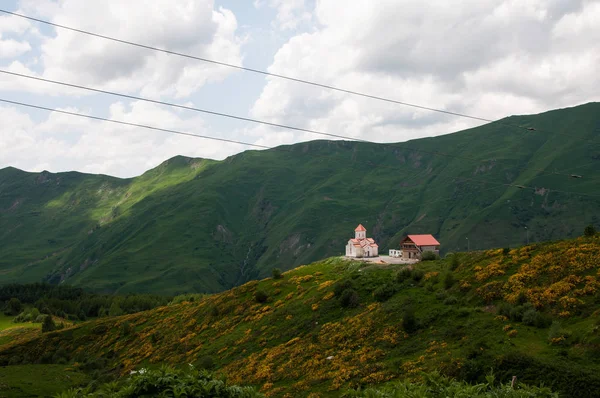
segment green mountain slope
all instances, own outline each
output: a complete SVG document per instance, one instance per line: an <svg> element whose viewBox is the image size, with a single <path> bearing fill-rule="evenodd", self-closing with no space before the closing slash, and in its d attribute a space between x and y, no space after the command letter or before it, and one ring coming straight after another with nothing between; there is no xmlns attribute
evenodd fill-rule
<svg viewBox="0 0 600 398"><path fill-rule="evenodd" d="M164 363L182 366L211 367L236 384L252 384L270 396L339 396L344 389L377 385L398 379L419 380L423 372L438 371L451 377L481 383L492 367L498 381L507 382L516 374L520 382L536 385L543 383L566 397L596 397L600 396L600 236L552 243L536 244L508 250L501 249L457 254L450 259L417 264L412 271L399 266L362 263L333 258L295 269L283 274L283 278L252 281L228 291L208 296L200 301L175 304L140 313L85 322L60 331L34 335L28 334L0 345L0 366L25 365L35 363L68 363L77 371L91 372L93 380L108 374L125 375L141 367L157 367Z"/></svg>
<svg viewBox="0 0 600 398"><path fill-rule="evenodd" d="M176 157L139 177L127 180L76 173L27 173L11 168L0 170L0 278L6 282L63 281L95 290L124 292L133 291L172 294L187 291L218 292L269 273L273 267L289 268L341 253L356 224L362 223L379 243L382 251L395 247L404 233L431 233L438 237L444 251L465 250L468 238L471 250L525 243L527 225L531 242L576 236L589 223L599 224L600 196L581 196L567 192L600 195L600 104L592 103L532 116L514 116L495 123L449 135L389 145L338 141L315 141L264 151L248 151L219 162ZM536 128L535 132L506 126L506 124ZM506 184L536 187L536 191L521 189ZM584 178L568 178L572 172Z"/></svg>

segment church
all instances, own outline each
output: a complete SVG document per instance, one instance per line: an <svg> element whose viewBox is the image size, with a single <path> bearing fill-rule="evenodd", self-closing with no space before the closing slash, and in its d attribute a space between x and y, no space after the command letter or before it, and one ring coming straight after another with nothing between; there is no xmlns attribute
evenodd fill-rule
<svg viewBox="0 0 600 398"><path fill-rule="evenodd" d="M360 223L355 230L355 238L349 240L346 249L346 256L359 258L366 257L378 257L378 246L372 238L366 238L366 228Z"/></svg>

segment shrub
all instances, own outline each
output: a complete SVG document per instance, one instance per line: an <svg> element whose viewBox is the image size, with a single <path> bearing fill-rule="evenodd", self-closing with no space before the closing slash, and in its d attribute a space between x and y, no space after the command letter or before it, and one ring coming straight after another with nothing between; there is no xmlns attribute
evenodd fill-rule
<svg viewBox="0 0 600 398"><path fill-rule="evenodd" d="M422 280L425 274L424 271L423 271L419 269L414 269L411 274L412 279L416 282L418 282Z"/></svg>
<svg viewBox="0 0 600 398"><path fill-rule="evenodd" d="M396 292L396 289L394 285L390 284L386 284L379 287L373 292L373 296L375 300L380 302L384 302L391 298Z"/></svg>
<svg viewBox="0 0 600 398"><path fill-rule="evenodd" d="M46 315L42 323L42 333L44 333L56 330L56 325L51 315Z"/></svg>
<svg viewBox="0 0 600 398"><path fill-rule="evenodd" d="M590 224L591 225L586 226L584 230L584 236L589 237L591 237L595 235L596 234L596 230L594 226Z"/></svg>
<svg viewBox="0 0 600 398"><path fill-rule="evenodd" d="M411 307L407 307L404 311L402 318L402 325L404 329L407 333L412 333L418 330L418 323L414 313L414 309Z"/></svg>
<svg viewBox="0 0 600 398"><path fill-rule="evenodd" d="M410 278L412 272L410 268L406 267L405 267L398 271L398 272L396 275L396 282L401 283Z"/></svg>
<svg viewBox="0 0 600 398"><path fill-rule="evenodd" d="M8 302L6 306L5 315L10 316L16 316L21 313L23 309L23 305L19 299L12 297Z"/></svg>
<svg viewBox="0 0 600 398"><path fill-rule="evenodd" d="M268 300L268 296L267 293L261 290L257 290L254 294L254 298L256 302L260 303L264 303Z"/></svg>
<svg viewBox="0 0 600 398"><path fill-rule="evenodd" d="M460 263L458 254L452 254L450 258L450 270L454 271L455 270L460 266Z"/></svg>
<svg viewBox="0 0 600 398"><path fill-rule="evenodd" d="M443 303L446 305L453 305L457 303L458 301L458 299L454 296L448 296L444 301Z"/></svg>
<svg viewBox="0 0 600 398"><path fill-rule="evenodd" d="M352 288L348 288L341 293L340 298L340 305L345 308L356 308L359 304L360 299L358 293L353 289Z"/></svg>
<svg viewBox="0 0 600 398"><path fill-rule="evenodd" d="M448 272L444 274L443 280L443 284L445 289L450 289L456 282L454 275L452 272Z"/></svg>
<svg viewBox="0 0 600 398"><path fill-rule="evenodd" d="M505 256L509 254L510 250L510 248L506 247L502 250L503 255L505 255Z"/></svg>
<svg viewBox="0 0 600 398"><path fill-rule="evenodd" d="M186 370L177 370L164 366L160 369L156 370L141 369L137 371L132 371L130 376L121 383L109 383L99 386L94 393L90 393L88 388L71 389L59 396L67 398L94 397L98 398L105 397L125 398L144 397L203 397L226 398L256 398L265 396L256 392L250 387L242 387L235 385L229 385L223 380L216 378L204 370L197 371L192 365Z"/></svg>
<svg viewBox="0 0 600 398"><path fill-rule="evenodd" d="M421 260L424 261L432 261L439 260L440 258L440 257L437 253L430 251L426 251L421 254Z"/></svg>
<svg viewBox="0 0 600 398"><path fill-rule="evenodd" d="M351 280L349 279L343 279L335 284L334 287L334 294L339 297L345 290L354 288L354 286Z"/></svg>
<svg viewBox="0 0 600 398"><path fill-rule="evenodd" d="M273 268L272 273L273 280L274 279L282 279L283 277L281 270L278 268Z"/></svg>
<svg viewBox="0 0 600 398"><path fill-rule="evenodd" d="M126 321L122 324L121 329L122 333L124 336L128 336L134 331L134 327L127 321Z"/></svg>
<svg viewBox="0 0 600 398"><path fill-rule="evenodd" d="M205 369L209 370L214 368L215 364L212 356L207 355L202 357L198 360L198 365L201 369Z"/></svg>

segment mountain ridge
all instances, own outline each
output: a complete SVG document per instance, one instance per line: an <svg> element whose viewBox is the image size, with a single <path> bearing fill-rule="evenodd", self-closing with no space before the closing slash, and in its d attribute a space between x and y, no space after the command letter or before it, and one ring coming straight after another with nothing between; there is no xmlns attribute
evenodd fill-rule
<svg viewBox="0 0 600 398"><path fill-rule="evenodd" d="M432 233L441 240L444 252L466 249L468 238L471 249L526 244L526 225L531 242L576 236L589 223L598 224L598 200L565 192L596 195L599 178L600 151L596 145L582 145L580 139L593 140L600 136L600 103L591 104L533 115L508 117L512 125L535 127L536 132L507 126L504 121L445 135L393 144L317 140L263 151L246 151L219 161L176 156L137 177L125 179L73 172L57 173L30 173L7 168L0 170L0 232L4 255L0 262L0 277L9 282L65 282L104 292L149 292L175 294L188 291L217 292L268 274L273 267L291 267L341 253L356 224L363 223L384 250L395 247L404 233ZM575 170L584 177L572 180L565 172ZM566 140L565 134L576 134L578 139ZM536 190L518 189L515 185L531 186Z"/></svg>

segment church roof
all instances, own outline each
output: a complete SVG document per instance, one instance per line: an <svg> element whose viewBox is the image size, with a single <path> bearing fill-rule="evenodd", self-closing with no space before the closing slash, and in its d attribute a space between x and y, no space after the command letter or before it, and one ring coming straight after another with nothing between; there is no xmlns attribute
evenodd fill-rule
<svg viewBox="0 0 600 398"><path fill-rule="evenodd" d="M361 224L359 224L355 230L355 232L364 231L366 231L366 228Z"/></svg>

